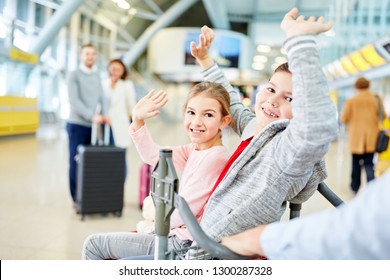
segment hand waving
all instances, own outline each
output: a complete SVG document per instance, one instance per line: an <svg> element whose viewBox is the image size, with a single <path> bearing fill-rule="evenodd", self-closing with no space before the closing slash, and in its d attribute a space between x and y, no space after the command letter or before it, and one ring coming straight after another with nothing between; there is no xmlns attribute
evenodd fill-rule
<svg viewBox="0 0 390 280"><path fill-rule="evenodd" d="M203 69L205 69L213 65L214 63L213 59L209 56L209 50L211 46L214 39L215 35L214 31L210 28L208 26L204 25L201 29L201 33L199 37L199 43L197 46L196 43L192 41L190 45L191 53L197 60Z"/></svg>
<svg viewBox="0 0 390 280"><path fill-rule="evenodd" d="M134 108L132 112L133 123L136 127L136 129L144 125L144 120L155 116L160 113L159 109L163 107L168 101L167 95L165 91L161 90L157 92L155 90L151 90L145 97L141 98Z"/></svg>
<svg viewBox="0 0 390 280"><path fill-rule="evenodd" d="M324 17L320 16L317 20L314 16L310 16L306 21L304 16L302 15L297 18L298 12L298 8L294 8L288 12L284 17L281 23L281 27L284 32L288 38L298 35L307 34L319 34L327 31L331 29L333 25L333 22L324 23Z"/></svg>

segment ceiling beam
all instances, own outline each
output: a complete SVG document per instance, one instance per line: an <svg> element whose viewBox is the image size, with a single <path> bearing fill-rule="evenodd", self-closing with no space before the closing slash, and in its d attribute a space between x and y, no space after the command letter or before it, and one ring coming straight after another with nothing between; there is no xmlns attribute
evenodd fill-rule
<svg viewBox="0 0 390 280"><path fill-rule="evenodd" d="M203 0L203 4L205 8L209 18L214 28L219 29L223 29L230 30L231 28L227 13L227 10L225 1L215 0Z"/></svg>
<svg viewBox="0 0 390 280"><path fill-rule="evenodd" d="M284 16L285 16L285 12L284 11L282 12L261 12L250 14L228 13L228 17L231 23L232 22L245 22L249 23L258 22L265 22L280 23ZM316 17L323 16L324 14L324 10L320 9L308 9L304 10L301 10L300 13L301 14L307 15L308 14L312 15Z"/></svg>
<svg viewBox="0 0 390 280"><path fill-rule="evenodd" d="M163 12L157 4L152 0L145 0L146 3L155 13L160 15L164 13Z"/></svg>
<svg viewBox="0 0 390 280"><path fill-rule="evenodd" d="M123 62L127 65L130 69L136 60L143 52L154 35L161 29L166 27L170 24L180 16L197 2L200 0L180 0L174 4L157 20L147 28L124 56Z"/></svg>
<svg viewBox="0 0 390 280"><path fill-rule="evenodd" d="M130 43L134 43L136 41L135 40L125 29L121 27L116 23L112 21L101 13L96 13L85 7L80 7L80 12L89 18L94 20L95 22L108 29L111 31L116 32L126 41Z"/></svg>
<svg viewBox="0 0 390 280"><path fill-rule="evenodd" d="M161 17L161 14L153 13L142 9L136 8L136 14L135 12L134 17L142 18L143 19L153 21L157 20L160 15Z"/></svg>
<svg viewBox="0 0 390 280"><path fill-rule="evenodd" d="M34 42L29 50L30 52L38 54L40 56L46 48L52 41L56 36L61 28L67 23L68 23L73 13L82 5L85 0L70 0L61 5L61 6L45 25L42 29L39 35Z"/></svg>
<svg viewBox="0 0 390 280"><path fill-rule="evenodd" d="M122 27L121 27L119 23L112 20L110 18L100 11L101 7L100 7L102 3L95 0L89 0L80 8L80 12L85 16L112 32L117 33L122 39L131 44L135 42L135 39ZM116 17L120 18L120 14Z"/></svg>

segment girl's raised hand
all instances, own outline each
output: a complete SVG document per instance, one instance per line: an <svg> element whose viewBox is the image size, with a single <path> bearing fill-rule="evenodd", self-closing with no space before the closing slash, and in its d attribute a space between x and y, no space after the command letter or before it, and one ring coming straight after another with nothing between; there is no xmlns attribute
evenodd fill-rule
<svg viewBox="0 0 390 280"><path fill-rule="evenodd" d="M146 96L140 99L134 108L132 112L133 125L135 126L135 129L139 129L140 127L144 125L144 120L155 116L160 113L159 109L163 107L168 101L167 94L165 91L161 90L157 92L155 90L151 90Z"/></svg>
<svg viewBox="0 0 390 280"><path fill-rule="evenodd" d="M311 16L307 19L302 15L297 18L298 12L298 8L294 8L288 12L284 17L281 23L281 27L284 32L288 38L299 35L306 34L319 34L327 31L331 29L334 23L331 21L325 24L323 15L317 18L317 19L313 16Z"/></svg>
<svg viewBox="0 0 390 280"><path fill-rule="evenodd" d="M201 33L199 37L199 42L198 46L194 41L191 42L190 47L191 53L193 57L195 57L203 69L205 69L213 65L214 63L213 59L209 56L209 50L211 46L214 39L215 35L214 31L210 28L208 26L204 25L201 29Z"/></svg>

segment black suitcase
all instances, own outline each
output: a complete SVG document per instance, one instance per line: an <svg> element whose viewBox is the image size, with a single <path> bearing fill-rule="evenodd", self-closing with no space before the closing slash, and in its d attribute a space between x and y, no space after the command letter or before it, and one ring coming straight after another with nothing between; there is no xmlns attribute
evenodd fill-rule
<svg viewBox="0 0 390 280"><path fill-rule="evenodd" d="M79 145L78 150L77 184L76 205L76 212L81 215L83 221L86 214L107 213L113 212L116 216L120 217L122 212L124 197L125 167L125 160L126 150L124 149L112 146L99 146L93 145L89 146Z"/></svg>

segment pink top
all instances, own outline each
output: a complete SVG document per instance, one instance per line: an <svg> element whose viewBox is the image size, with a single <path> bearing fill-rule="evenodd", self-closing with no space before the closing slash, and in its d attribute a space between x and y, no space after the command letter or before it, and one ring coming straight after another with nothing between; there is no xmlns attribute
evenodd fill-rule
<svg viewBox="0 0 390 280"><path fill-rule="evenodd" d="M161 147L154 142L148 130L145 125L136 132L131 124L128 131L143 162L155 166L159 159L159 151L163 148L167 148L172 150L172 159L177 172L182 172L179 187L179 193L187 202L194 215L200 220L202 211L211 193L213 187L217 179L224 167L230 156L229 152L225 146L215 146L208 149L199 151L195 149L193 144L172 147L168 146ZM190 234L179 215L178 211L175 210L171 217L171 233L176 235L183 240L192 239Z"/></svg>

